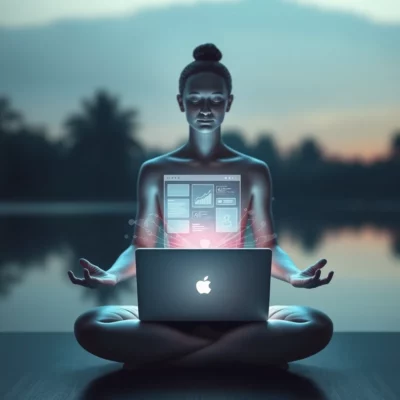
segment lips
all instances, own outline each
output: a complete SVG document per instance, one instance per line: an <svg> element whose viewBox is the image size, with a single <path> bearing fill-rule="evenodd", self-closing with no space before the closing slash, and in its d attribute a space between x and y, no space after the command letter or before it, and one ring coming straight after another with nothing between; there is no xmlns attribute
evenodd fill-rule
<svg viewBox="0 0 400 400"><path fill-rule="evenodd" d="M210 123L214 121L211 119L207 120L203 119L199 119L197 120L201 123Z"/></svg>

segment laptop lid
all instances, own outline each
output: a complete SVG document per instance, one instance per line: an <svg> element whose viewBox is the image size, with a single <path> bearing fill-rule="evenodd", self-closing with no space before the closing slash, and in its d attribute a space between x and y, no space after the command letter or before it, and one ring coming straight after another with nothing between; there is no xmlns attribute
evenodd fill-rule
<svg viewBox="0 0 400 400"><path fill-rule="evenodd" d="M136 262L138 307L140 320L145 321L260 321L267 320L269 311L270 285L272 252L269 248L235 249L222 248L218 249L189 249L139 248L135 250Z"/></svg>

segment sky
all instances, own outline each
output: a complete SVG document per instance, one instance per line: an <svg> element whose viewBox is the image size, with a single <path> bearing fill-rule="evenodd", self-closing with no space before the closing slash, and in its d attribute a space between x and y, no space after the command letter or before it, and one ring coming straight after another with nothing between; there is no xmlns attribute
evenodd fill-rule
<svg viewBox="0 0 400 400"><path fill-rule="evenodd" d="M89 2L84 2L80 0L61 0L56 3L52 0L2 0L0 4L0 26L19 27L46 24L64 18L95 18L107 16L121 16L149 9L161 8L172 5L190 5L213 2L237 2L242 0L115 0L111 1L101 0L93 0ZM400 23L400 2L395 0L283 0L295 2L320 8L324 10L339 10L364 16L377 23Z"/></svg>
<svg viewBox="0 0 400 400"><path fill-rule="evenodd" d="M141 127L138 135L145 145L169 149L185 140L188 130L184 114L180 113L175 99L179 75L184 66L192 61L192 50L199 44L213 41L223 52L222 62L231 70L235 99L231 111L226 117L222 128L242 130L249 144L254 144L261 132L273 133L281 150L288 150L306 136L315 136L329 155L370 160L387 153L392 132L400 127L400 44L400 2L393 0L372 1L342 0L180 0L131 0L99 1L1 0L0 5L0 68L2 72L0 91L10 97L15 108L22 110L29 121L47 126L53 138L62 137L62 123L66 115L80 110L80 100L92 97L96 89L105 87L111 94L119 96L122 108L138 108Z"/></svg>

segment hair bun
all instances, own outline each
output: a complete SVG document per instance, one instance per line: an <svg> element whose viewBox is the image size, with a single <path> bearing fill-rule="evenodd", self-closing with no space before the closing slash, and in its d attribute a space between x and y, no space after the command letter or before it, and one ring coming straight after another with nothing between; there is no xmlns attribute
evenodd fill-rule
<svg viewBox="0 0 400 400"><path fill-rule="evenodd" d="M221 60L222 58L222 54L220 51L214 44L210 43L205 43L207 44L203 44L196 47L193 52L193 56L196 61L212 61L217 62Z"/></svg>

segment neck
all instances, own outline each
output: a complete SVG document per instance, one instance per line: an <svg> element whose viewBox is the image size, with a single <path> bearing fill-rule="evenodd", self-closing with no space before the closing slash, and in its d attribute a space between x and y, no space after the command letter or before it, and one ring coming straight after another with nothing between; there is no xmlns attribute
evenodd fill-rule
<svg viewBox="0 0 400 400"><path fill-rule="evenodd" d="M221 132L219 127L214 131L206 133L201 133L190 127L189 134L189 139L187 145L187 149L194 153L195 157L199 159L205 160L209 159L214 158L221 148L222 144L221 139Z"/></svg>

